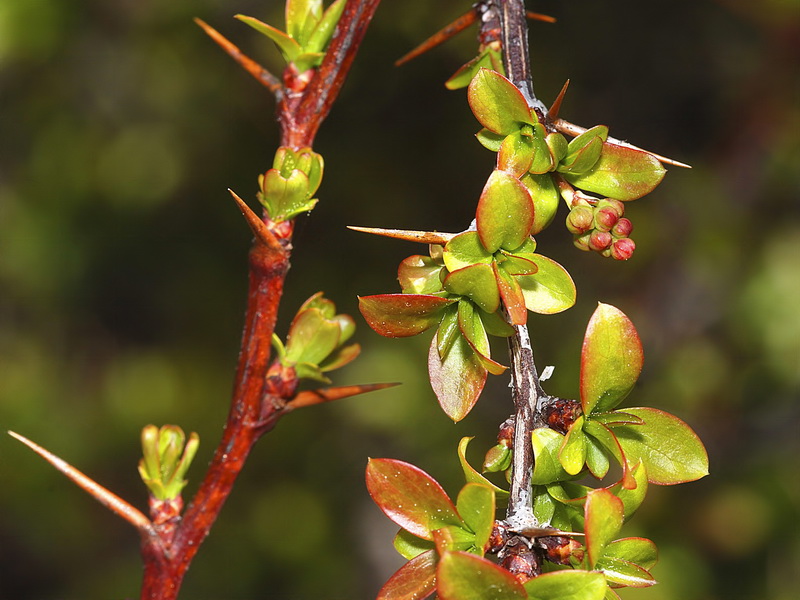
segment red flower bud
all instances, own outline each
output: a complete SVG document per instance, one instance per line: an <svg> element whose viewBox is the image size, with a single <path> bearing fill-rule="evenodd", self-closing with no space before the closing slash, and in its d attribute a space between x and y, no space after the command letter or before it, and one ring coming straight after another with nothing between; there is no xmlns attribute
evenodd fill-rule
<svg viewBox="0 0 800 600"><path fill-rule="evenodd" d="M589 248L597 252L601 252L610 246L613 240L612 236L609 232L594 230L591 234L589 240Z"/></svg>
<svg viewBox="0 0 800 600"><path fill-rule="evenodd" d="M589 241L591 234L586 232L585 234L578 236L574 237L573 244L579 249L585 251L590 251Z"/></svg>
<svg viewBox="0 0 800 600"><path fill-rule="evenodd" d="M594 228L600 231L610 231L619 220L619 216L612 208L604 207L606 208L601 208L594 213Z"/></svg>
<svg viewBox="0 0 800 600"><path fill-rule="evenodd" d="M589 206L577 206L572 209L568 215L566 221L566 226L571 233L578 235L582 234L590 230L593 226L594 212Z"/></svg>
<svg viewBox="0 0 800 600"><path fill-rule="evenodd" d="M607 208L614 212L618 217L622 217L624 215L625 209L624 203L618 200L609 198L604 198L597 203L597 208L600 209Z"/></svg>
<svg viewBox="0 0 800 600"><path fill-rule="evenodd" d="M620 218L614 226L611 231L613 236L619 238L624 238L629 236L633 230L633 226L630 220L626 218Z"/></svg>
<svg viewBox="0 0 800 600"><path fill-rule="evenodd" d="M633 240L629 238L620 238L622 239L615 240L611 248L611 254L614 259L619 260L628 260L632 255L635 249L635 244Z"/></svg>

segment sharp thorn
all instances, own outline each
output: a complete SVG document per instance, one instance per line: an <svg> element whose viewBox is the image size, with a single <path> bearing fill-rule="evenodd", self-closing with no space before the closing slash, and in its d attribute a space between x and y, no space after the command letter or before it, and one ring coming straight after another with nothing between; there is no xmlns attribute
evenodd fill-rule
<svg viewBox="0 0 800 600"><path fill-rule="evenodd" d="M388 388L400 385L400 383L380 383L376 384L353 385L303 391L297 394L294 399L287 403L285 409L287 412L295 409L323 403L370 392Z"/></svg>
<svg viewBox="0 0 800 600"><path fill-rule="evenodd" d="M430 244L435 244L444 245L457 235L456 233L435 232L408 230L389 229L348 226L348 229L356 231L409 241Z"/></svg>
<svg viewBox="0 0 800 600"><path fill-rule="evenodd" d="M448 40L471 25L476 22L478 14L477 9L473 8L468 12L458 18L434 34L408 53L394 62L395 66L400 66L404 64Z"/></svg>
<svg viewBox="0 0 800 600"><path fill-rule="evenodd" d="M550 23L554 23L558 20L554 17L547 15L530 11L526 11L526 15L527 19L531 20L535 20Z"/></svg>
<svg viewBox="0 0 800 600"><path fill-rule="evenodd" d="M570 79L567 79L561 90L548 111L548 117L553 120L557 119L561 106L563 100L570 83Z"/></svg>
<svg viewBox="0 0 800 600"><path fill-rule="evenodd" d="M193 19L205 32L214 41L235 61L264 86L277 96L281 96L283 87L279 79L255 61L244 54L240 49L212 27L199 18Z"/></svg>
<svg viewBox="0 0 800 600"><path fill-rule="evenodd" d="M278 251L283 251L281 244L269 228L257 214L234 192L230 189L227 189L238 206L252 232L258 241L271 248Z"/></svg>
<svg viewBox="0 0 800 600"><path fill-rule="evenodd" d="M8 434L30 448L73 482L107 508L130 523L143 533L149 534L153 533L153 526L151 522L143 513L121 498L96 482L60 458L23 436L12 431L7 431Z"/></svg>

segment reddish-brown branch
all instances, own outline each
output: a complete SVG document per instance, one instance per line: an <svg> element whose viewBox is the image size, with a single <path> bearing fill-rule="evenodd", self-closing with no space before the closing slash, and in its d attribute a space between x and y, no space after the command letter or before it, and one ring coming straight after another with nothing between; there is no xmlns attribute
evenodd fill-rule
<svg viewBox="0 0 800 600"><path fill-rule="evenodd" d="M266 385L270 359L270 346L291 255L292 222L274 223L265 217L262 221L271 235L258 235L262 228L255 227L256 238L249 255L249 284L247 308L236 377L229 415L221 440L198 491L178 524L170 523L161 530L157 524L155 534L143 538L141 551L145 569L141 598L151 600L172 600L177 597L184 575L222 508L252 448L261 435L270 430L284 412L286 399L271 395ZM299 148L312 146L316 134L337 95L380 0L349 0L335 32L322 64L303 90L289 86L290 68L285 75L284 92L279 98L278 113L283 145ZM253 228L252 216L241 201L234 197Z"/></svg>

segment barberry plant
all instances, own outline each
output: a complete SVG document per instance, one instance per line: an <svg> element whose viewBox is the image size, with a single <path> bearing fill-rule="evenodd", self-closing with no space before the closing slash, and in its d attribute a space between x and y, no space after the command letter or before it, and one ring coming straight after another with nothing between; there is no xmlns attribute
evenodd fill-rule
<svg viewBox="0 0 800 600"><path fill-rule="evenodd" d="M695 480L708 474L707 453L692 428L675 416L650 407L618 408L634 387L643 365L643 349L634 325L620 309L601 302L590 319L582 345L578 400L551 397L541 386L526 325L529 312L546 315L570 309L577 295L573 280L562 266L539 252L533 236L552 224L562 199L568 206L566 224L576 247L619 260L632 258L632 222L624 217L624 204L650 193L664 178L667 159L610 138L608 127L579 128L557 117L564 91L548 110L534 95L528 66L524 4L517 1L482 1L473 7L474 21L481 22L480 55L460 70L455 81L470 73L466 99L482 128L475 136L482 145L496 154L495 166L478 199L474 221L465 231L453 234L357 228L364 231L430 244L428 255L412 255L397 270L402 293L360 297L360 310L375 332L388 337L414 336L435 327L428 357L429 380L443 410L454 422L463 419L477 403L489 374L498 375L509 369L491 356L490 337L508 338L514 413L501 427L496 444L487 451L481 473L465 459L470 437L459 443L458 456L466 481L454 503L434 478L415 466L395 459L371 459L366 470L367 489L380 509L401 528L394 541L395 549L409 561L387 581L377 596L380 600L437 597L447 600L480 600L520 598L594 600L617 597L617 587L648 587L656 583L650 571L658 558L655 543L642 537L617 538L624 523L643 502L649 484L670 485ZM502 472L510 486L508 491L486 478L490 472Z"/></svg>
<svg viewBox="0 0 800 600"><path fill-rule="evenodd" d="M624 203L645 196L661 182L669 160L610 137L606 125L581 128L557 117L565 89L549 109L534 94L528 61L526 18L553 19L526 12L522 0L480 0L457 23L444 30L444 37L476 22L480 27L478 54L446 82L449 89L467 88L467 101L480 126L476 140L495 155L494 167L478 197L474 221L457 234L356 228L428 244L427 253L407 257L397 270L401 293L360 297L360 311L374 331L389 337L412 336L435 328L427 360L431 385L445 414L456 422L464 418L479 400L488 376L511 372L513 415L500 425L496 443L489 446L479 471L465 457L471 438L462 438L456 452L466 483L453 500L426 472L401 460L379 458L368 461L366 481L369 494L400 530L393 545L408 561L378 592L381 600L422 599L435 594L444 600L538 599L613 600L618 587L646 587L656 583L650 571L657 559L656 545L644 538L619 537L623 524L643 502L649 484L669 485L699 479L709 470L704 447L688 425L673 415L648 407L619 408L634 386L642 367L642 347L634 326L619 308L599 303L583 339L577 399L555 398L543 390L526 325L531 312L543 316L568 310L576 301L576 286L566 269L539 251L534 236L555 222L561 201L567 204L566 226L578 248L626 261L633 255L632 224L624 215ZM281 139L271 167L256 179L260 215L230 191L254 236L249 256L249 285L244 330L229 416L221 439L197 492L184 509L183 489L200 439L175 425L145 425L141 435L143 455L137 470L149 493L149 516L109 491L60 458L17 433L11 433L140 532L144 572L141 598L165 600L177 598L185 573L222 508L255 443L285 415L299 408L387 387L392 384L333 386L329 374L357 357L361 346L351 342L356 323L320 292L310 297L296 312L284 341L273 333L290 259L295 220L316 207L325 164L313 142L339 91L380 0L286 0L285 31L246 15L236 17L274 43L287 65L277 78L204 22L197 20L205 32L276 97ZM510 352L507 366L491 351L493 338L506 338ZM503 473L508 485L490 481L491 473Z"/></svg>

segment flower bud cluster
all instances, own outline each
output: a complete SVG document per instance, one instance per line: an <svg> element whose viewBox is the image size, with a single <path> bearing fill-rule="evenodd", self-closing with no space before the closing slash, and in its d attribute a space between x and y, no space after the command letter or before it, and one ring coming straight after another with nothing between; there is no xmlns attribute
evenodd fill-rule
<svg viewBox="0 0 800 600"><path fill-rule="evenodd" d="M598 252L606 257L610 256L617 260L626 260L631 257L635 248L635 243L629 237L633 227L631 221L623 217L624 211L624 204L618 200L605 198L597 201L594 205L583 198L575 198L572 208L566 220L567 229L573 234L575 246L582 250Z"/></svg>

